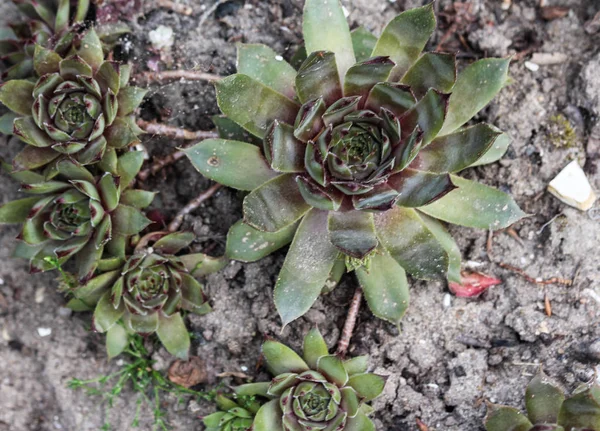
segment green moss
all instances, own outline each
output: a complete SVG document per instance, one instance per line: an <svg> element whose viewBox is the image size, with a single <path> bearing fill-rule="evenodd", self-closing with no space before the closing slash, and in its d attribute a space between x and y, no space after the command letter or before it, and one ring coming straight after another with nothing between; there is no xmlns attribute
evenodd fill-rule
<svg viewBox="0 0 600 431"><path fill-rule="evenodd" d="M578 137L574 128L567 118L561 114L551 116L548 131L548 137L553 145L558 148L571 148L577 146Z"/></svg>

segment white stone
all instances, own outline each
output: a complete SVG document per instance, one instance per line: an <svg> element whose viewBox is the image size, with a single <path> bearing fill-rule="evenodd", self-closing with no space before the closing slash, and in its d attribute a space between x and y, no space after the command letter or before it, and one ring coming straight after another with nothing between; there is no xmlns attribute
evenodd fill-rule
<svg viewBox="0 0 600 431"><path fill-rule="evenodd" d="M548 186L548 191L563 202L581 210L586 211L592 207L597 198L584 172L577 161L572 161L552 180Z"/></svg>
<svg viewBox="0 0 600 431"><path fill-rule="evenodd" d="M172 27L161 25L155 29L149 32L149 38L152 45L155 49L160 50L164 49L169 48L174 44L174 33Z"/></svg>
<svg viewBox="0 0 600 431"><path fill-rule="evenodd" d="M38 329L37 327L37 331L40 337L46 337L52 334L52 329L50 328L39 327Z"/></svg>
<svg viewBox="0 0 600 431"><path fill-rule="evenodd" d="M538 64L528 61L527 60L524 64L526 68L533 72L537 72L538 71L540 67Z"/></svg>

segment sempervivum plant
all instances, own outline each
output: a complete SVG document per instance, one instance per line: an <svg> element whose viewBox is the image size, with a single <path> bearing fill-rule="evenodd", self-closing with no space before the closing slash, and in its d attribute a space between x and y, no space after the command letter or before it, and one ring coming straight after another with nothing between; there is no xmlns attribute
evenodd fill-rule
<svg viewBox="0 0 600 431"><path fill-rule="evenodd" d="M72 25L82 24L88 13L90 4L90 0L77 0L73 2L69 0L11 0L25 14L26 20L0 30L0 58L6 64L6 69L2 74L2 80L30 78L34 75L34 68L33 59L36 45L53 49L61 55L66 55L78 33L71 31Z"/></svg>
<svg viewBox="0 0 600 431"><path fill-rule="evenodd" d="M541 372L531 381L526 390L526 403L527 415L523 414L518 410L511 407L501 406L491 406L491 410L486 419L486 431L593 431L600 430L600 386L595 383L584 385L577 389L572 396L566 397L562 390L552 382Z"/></svg>
<svg viewBox="0 0 600 431"><path fill-rule="evenodd" d="M219 411L207 416L202 419L207 431L248 431L252 429L254 417L260 407L260 403L250 397L238 397L235 401L221 394L217 394L215 401L216 401Z"/></svg>
<svg viewBox="0 0 600 431"><path fill-rule="evenodd" d="M63 59L58 53L37 45L34 59L34 67L40 77L35 83L28 80L10 80L0 88L0 101L14 113L13 133L29 146L15 158L14 164L16 169L36 169L60 158L69 158L82 165L97 163L108 153L124 148L138 140L138 135L142 132L137 126L132 114L142 101L147 90L129 86L130 67L111 61L105 61L101 43L95 30L91 29L83 35L79 47L74 53Z"/></svg>
<svg viewBox="0 0 600 431"><path fill-rule="evenodd" d="M94 329L100 332L107 332L107 350L111 356L117 355L127 344L126 331L147 335L155 333L169 352L179 357L186 358L188 354L190 338L179 311L184 310L200 315L205 314L211 310L203 292L202 285L192 276L207 257L201 254L175 255L192 244L195 236L191 233L179 233L166 234L158 231L147 235L139 241L134 252L125 259L108 259L102 264L104 271L73 291L74 297L69 306L77 310L94 309ZM123 322L125 329L118 322ZM147 246L151 240L153 245Z"/></svg>
<svg viewBox="0 0 600 431"><path fill-rule="evenodd" d="M10 172L10 166L5 164L4 168L16 179L21 182L22 191L34 196L10 202L0 207L0 223L23 223L16 251L16 256L29 258L32 272L46 271L62 265L76 255L79 280L85 281L93 275L105 250L118 256L126 238L139 233L150 223L141 211L151 203L155 193L127 188L138 171L143 159L142 152L132 152L125 154L116 160L115 173L105 172L98 175L66 158L53 167L56 171L53 180L47 180L43 175L30 171Z"/></svg>
<svg viewBox="0 0 600 431"><path fill-rule="evenodd" d="M344 361L335 355L330 355L324 340L318 329L313 329L305 336L302 357L283 344L271 340L264 342L262 350L268 370L275 376L270 383L253 383L236 387L235 392L240 396L258 396L272 399L259 409L254 420L252 431L300 431L323 430L368 431L376 429L367 415L371 409L366 403L379 396L384 389L386 378L367 372L367 357L363 356Z"/></svg>
<svg viewBox="0 0 600 431"><path fill-rule="evenodd" d="M407 11L392 20L378 39L363 29L350 32L339 1L306 0L303 29L308 56L297 71L264 45L243 45L239 47L238 73L217 83L217 99L223 114L254 136L250 144L231 139L231 133L201 143L185 151L199 172L225 185L250 192L244 200L244 218L229 230L227 256L242 261L254 261L291 242L291 246L277 281L273 297L285 325L304 314L323 291L335 286L345 267L355 271L373 314L396 324L405 312L409 301L406 272L419 279L445 278L460 283L460 251L439 220L470 227L490 229L506 228L524 215L512 198L496 189L459 177L455 173L471 166L497 161L506 150L510 139L490 124L465 125L479 111L506 85L509 59L485 59L469 65L457 78L454 54L421 53L436 24L432 5ZM262 140L262 146L253 145L255 138Z"/></svg>

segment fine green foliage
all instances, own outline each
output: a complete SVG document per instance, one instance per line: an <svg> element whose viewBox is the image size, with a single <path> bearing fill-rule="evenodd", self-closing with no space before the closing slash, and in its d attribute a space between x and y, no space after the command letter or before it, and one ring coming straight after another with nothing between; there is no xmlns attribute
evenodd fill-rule
<svg viewBox="0 0 600 431"><path fill-rule="evenodd" d="M207 431L250 431L256 414L261 407L261 403L256 396L236 396L234 400L222 394L218 393L215 399L219 411L207 416L202 419Z"/></svg>
<svg viewBox="0 0 600 431"><path fill-rule="evenodd" d="M367 415L371 409L366 403L381 395L387 378L375 374L367 373L367 357L362 357L344 361L335 355L330 355L324 340L317 328L313 329L305 336L302 357L281 343L271 340L266 341L262 348L266 366L274 377L270 383L254 383L236 387L235 391L238 396L253 396L269 399L256 413L252 431L305 431L316 430L367 431L376 430Z"/></svg>
<svg viewBox="0 0 600 431"><path fill-rule="evenodd" d="M118 370L111 374L85 380L74 378L68 382L68 387L74 390L84 390L88 395L100 397L106 406L106 413L107 421L101 429L107 431L113 429L109 421L111 409L118 400L124 390L131 389L136 397L137 409L132 413L131 428L138 427L142 416L142 408L145 404L153 413L153 431L165 431L173 429L167 421L162 399L165 394L171 394L177 397L177 402L184 402L183 397L212 401L217 397L216 389L209 392L199 392L174 384L158 371L153 369L153 361L144 345L144 338L139 335L131 335L126 341L126 345L124 350L123 363Z"/></svg>
<svg viewBox="0 0 600 431"><path fill-rule="evenodd" d="M581 386L569 397L540 370L538 374L529 384L526 391L526 404L527 414L523 414L519 410L505 406L492 405L486 419L486 431L591 431L600 429L600 386L596 383L592 383Z"/></svg>
<svg viewBox="0 0 600 431"><path fill-rule="evenodd" d="M185 151L189 159L202 174L229 187L251 192L244 199L243 220L232 227L227 240L227 257L246 262L255 261L286 245L291 244L273 294L284 326L306 313L321 293L330 291L340 277L340 261L356 274L372 312L382 319L398 324L409 304L407 274L420 279L444 279L460 283L460 251L442 223L436 220L483 229L503 229L525 216L512 198L501 191L456 176L464 169L498 160L506 151L510 141L507 135L487 124L466 125L506 84L510 59L484 59L470 64L458 75L455 55L422 52L436 25L432 4L406 11L390 22L379 39L363 28L350 32L339 1L310 0L305 3L303 28L306 52L296 71L268 47L260 45L239 45L238 73L216 83L218 105L230 123L220 116L217 124L221 139L208 139Z"/></svg>

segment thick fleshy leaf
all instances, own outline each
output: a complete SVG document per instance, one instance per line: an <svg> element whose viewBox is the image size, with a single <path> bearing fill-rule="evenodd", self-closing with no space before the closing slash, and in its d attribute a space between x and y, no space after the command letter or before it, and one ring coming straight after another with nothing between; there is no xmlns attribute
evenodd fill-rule
<svg viewBox="0 0 600 431"><path fill-rule="evenodd" d="M361 26L351 31L351 37L353 45L353 48L357 62L361 62L366 60L370 58L373 51L377 42L377 37L374 35L364 27Z"/></svg>
<svg viewBox="0 0 600 431"><path fill-rule="evenodd" d="M155 333L159 325L159 313L155 312L149 312L145 314L138 314L128 313L124 319L125 323L130 330L134 332L142 335L146 335Z"/></svg>
<svg viewBox="0 0 600 431"><path fill-rule="evenodd" d="M144 161L144 153L141 151L130 151L132 152L127 152L118 158L117 165L117 172L120 179L121 187L126 188L137 175Z"/></svg>
<svg viewBox="0 0 600 431"><path fill-rule="evenodd" d="M502 133L497 129L486 124L478 124L455 133L437 138L419 152L418 156L411 165L412 168L424 171L437 173L458 172L470 166L482 157L494 144L497 139Z"/></svg>
<svg viewBox="0 0 600 431"><path fill-rule="evenodd" d="M317 367L318 359L329 354L327 346L318 328L313 328L308 332L304 338L303 347L303 357L310 369L316 369Z"/></svg>
<svg viewBox="0 0 600 431"><path fill-rule="evenodd" d="M107 332L106 337L106 347L109 360L117 356L123 352L129 343L127 332L123 326L116 324L111 327Z"/></svg>
<svg viewBox="0 0 600 431"><path fill-rule="evenodd" d="M1 116L0 117L0 133L9 136L13 134L13 128L14 128L13 124L15 119L19 117L19 114L10 111Z"/></svg>
<svg viewBox="0 0 600 431"><path fill-rule="evenodd" d="M298 226L297 222L276 232L262 232L244 223L240 220L230 228L227 235L226 254L228 258L245 262L254 262L259 260L291 242Z"/></svg>
<svg viewBox="0 0 600 431"><path fill-rule="evenodd" d="M442 94L435 90L430 90L416 105L404 114L400 120L401 122L403 135L405 136L413 132L418 125L423 133L423 145L426 146L439 134L445 119L448 105L448 94Z"/></svg>
<svg viewBox="0 0 600 431"><path fill-rule="evenodd" d="M295 69L290 65L279 55L268 46L261 44L238 44L237 57L237 69L238 73L249 76L291 99L295 96L294 84L296 75Z"/></svg>
<svg viewBox="0 0 600 431"><path fill-rule="evenodd" d="M485 425L487 431L530 431L533 426L532 424L526 416L516 409L510 407L500 406L492 406L493 410L487 414Z"/></svg>
<svg viewBox="0 0 600 431"><path fill-rule="evenodd" d="M0 206L0 223L23 223L27 218L32 208L40 199L39 197L35 196L18 200L12 201Z"/></svg>
<svg viewBox="0 0 600 431"><path fill-rule="evenodd" d="M119 92L117 97L118 103L118 112L117 110L119 116L125 116L133 113L141 104L144 98L148 91L147 89L131 86L126 86L125 88L121 88ZM111 121L108 121L108 124L111 124Z"/></svg>
<svg viewBox="0 0 600 431"><path fill-rule="evenodd" d="M170 316L167 316L159 312L159 324L156 332L158 337L168 352L177 357L186 360L188 357L190 345L190 339L189 334L181 316L180 313L177 312Z"/></svg>
<svg viewBox="0 0 600 431"><path fill-rule="evenodd" d="M362 259L378 246L373 219L373 214L363 211L350 210L345 212L330 212L328 219L329 240L343 253L358 259Z"/></svg>
<svg viewBox="0 0 600 431"><path fill-rule="evenodd" d="M419 215L427 227L436 238L449 256L449 265L447 277L449 282L461 283L461 253L459 248L454 239L439 221L420 212Z"/></svg>
<svg viewBox="0 0 600 431"><path fill-rule="evenodd" d="M139 209L143 209L150 205L158 192L151 192L143 190L125 190L121 196L120 201L122 204L130 206Z"/></svg>
<svg viewBox="0 0 600 431"><path fill-rule="evenodd" d="M88 183L95 183L95 178L89 170L73 161L65 158L59 161L56 165L57 172L67 178L71 180L76 180L85 181Z"/></svg>
<svg viewBox="0 0 600 431"><path fill-rule="evenodd" d="M94 329L97 331L102 333L107 331L124 315L125 308L122 302L119 307L115 308L110 298L112 293L108 291L103 294L95 308L93 320Z"/></svg>
<svg viewBox="0 0 600 431"><path fill-rule="evenodd" d="M350 377L356 374L362 374L367 372L368 366L368 361L369 357L367 355L363 355L349 359L344 362L344 365Z"/></svg>
<svg viewBox="0 0 600 431"><path fill-rule="evenodd" d="M386 81L389 76L391 71L395 65L388 57L375 57L352 66L347 72L344 83L344 96L367 96L375 84Z"/></svg>
<svg viewBox="0 0 600 431"><path fill-rule="evenodd" d="M92 278L102 257L104 245L110 238L110 218L106 217L103 222L95 232L96 238L94 241L90 241L76 254L76 262L78 277L80 282L84 282Z"/></svg>
<svg viewBox="0 0 600 431"><path fill-rule="evenodd" d="M201 253L195 253L178 257L182 262L190 274L195 277L199 277L220 271L230 262L226 257L214 257Z"/></svg>
<svg viewBox="0 0 600 431"><path fill-rule="evenodd" d="M378 397L382 393L386 383L386 378L382 376L374 374L367 373L365 374L358 374L351 377L348 382L348 385L355 389L359 396L365 399L365 401L370 401Z"/></svg>
<svg viewBox="0 0 600 431"><path fill-rule="evenodd" d="M365 107L378 113L381 108L386 108L395 115L399 117L415 106L417 101L410 88L402 84L392 83L377 83L372 89L368 97Z"/></svg>
<svg viewBox="0 0 600 431"><path fill-rule="evenodd" d="M373 423L366 415L363 411L359 410L357 414L354 418L349 418L344 428L344 431L375 431L376 429Z"/></svg>
<svg viewBox="0 0 600 431"><path fill-rule="evenodd" d="M60 75L63 79L70 80L76 80L78 75L89 76L93 76L93 72L91 66L85 62L82 58L76 55L74 55L62 60L59 64Z"/></svg>
<svg viewBox="0 0 600 431"><path fill-rule="evenodd" d="M34 183L28 184L23 184L21 190L27 193L34 194L43 194L52 193L64 190L70 188L70 184L60 181L47 181L45 182Z"/></svg>
<svg viewBox="0 0 600 431"><path fill-rule="evenodd" d="M304 161L306 150L306 144L298 140L294 135L294 127L275 120L269 128L264 140L264 152L271 166L275 171L287 173L300 172L304 172Z"/></svg>
<svg viewBox="0 0 600 431"><path fill-rule="evenodd" d="M186 155L198 171L203 175L215 181L230 187L241 190L253 190L279 175L269 167L258 146L242 142L219 139L207 139L194 146L184 150Z"/></svg>
<svg viewBox="0 0 600 431"><path fill-rule="evenodd" d="M194 240L195 236L192 232L175 232L161 238L154 243L153 248L157 251L162 254L168 254L173 255L179 252L185 248L189 247Z"/></svg>
<svg viewBox="0 0 600 431"><path fill-rule="evenodd" d="M116 208L119 203L120 195L119 178L112 175L106 172L101 178L98 184L98 190L100 194L104 208L109 212L111 212Z"/></svg>
<svg viewBox="0 0 600 431"><path fill-rule="evenodd" d="M558 423L564 426L566 430L579 431L595 430L600 429L600 386L594 385L585 389L578 389L575 394L569 398L563 403L559 414Z"/></svg>
<svg viewBox="0 0 600 431"><path fill-rule="evenodd" d="M305 103L301 108L297 116L294 126L294 136L301 141L306 142L314 140L323 128L323 124L322 117L327 108L322 96L312 101Z"/></svg>
<svg viewBox="0 0 600 431"><path fill-rule="evenodd" d="M27 170L33 170L45 166L60 156L60 154L53 149L48 147L42 147L26 146L13 160L13 167L16 171Z"/></svg>
<svg viewBox="0 0 600 431"><path fill-rule="evenodd" d="M222 139L238 141L249 143L261 147L263 146L263 140L253 135L232 120L223 115L216 115L211 117L211 119L215 125L219 136Z"/></svg>
<svg viewBox="0 0 600 431"><path fill-rule="evenodd" d="M36 44L34 54L34 67L38 76L42 76L51 73L55 73L59 71L59 64L62 59L56 52Z"/></svg>
<svg viewBox="0 0 600 431"><path fill-rule="evenodd" d="M437 174L409 169L405 169L389 179L387 185L398 192L399 194L396 200L397 205L403 207L420 207L428 204L442 197L456 188L448 174Z"/></svg>
<svg viewBox="0 0 600 431"><path fill-rule="evenodd" d="M321 292L328 278L339 253L337 249L329 241L327 230L327 212L314 209L304 217L297 231L278 278L274 293L276 307L285 325L301 316L310 308ZM310 253L305 252L310 249Z"/></svg>
<svg viewBox="0 0 600 431"><path fill-rule="evenodd" d="M281 430L283 429L282 418L282 412L279 406L279 398L268 402L260 408L255 417L253 425L253 431L266 431Z"/></svg>
<svg viewBox="0 0 600 431"><path fill-rule="evenodd" d="M532 380L527 387L526 394L526 406L529 419L535 424L540 423L557 423L560 409L565 399L565 396L562 390L549 380L547 376L540 370L538 374Z"/></svg>
<svg viewBox="0 0 600 431"><path fill-rule="evenodd" d="M300 192L292 174L285 174L270 180L251 192L244 200L244 222L257 229L264 232L276 232L294 223L310 210L310 206L304 200Z"/></svg>
<svg viewBox="0 0 600 431"><path fill-rule="evenodd" d="M301 176L297 176L296 179L300 192L307 203L311 206L320 209L330 211L336 211L340 209L344 196L338 189L330 187L328 188L324 188L316 184L311 180Z"/></svg>
<svg viewBox="0 0 600 431"><path fill-rule="evenodd" d="M309 54L319 51L329 51L334 53L337 61L340 80L343 83L347 70L356 63L351 35L349 28L342 6L338 0L325 1L321 0L307 0L305 3L303 19L303 32L307 53Z"/></svg>
<svg viewBox="0 0 600 431"><path fill-rule="evenodd" d="M448 255L414 209L395 207L387 211L375 215L375 224L378 237L381 243L394 259L408 272L415 277L421 279L439 279L445 277L448 267Z"/></svg>
<svg viewBox="0 0 600 431"><path fill-rule="evenodd" d="M104 55L101 41L93 27L89 30L88 30L82 38L80 47L77 52L78 56L80 57L96 71L104 61Z"/></svg>
<svg viewBox="0 0 600 431"><path fill-rule="evenodd" d="M237 74L218 81L216 85L218 105L223 113L232 120L256 136L263 138L269 125L276 119L289 124L293 124L300 106L288 98L247 75Z"/></svg>
<svg viewBox="0 0 600 431"><path fill-rule="evenodd" d="M104 136L107 141L107 145L113 148L122 149L139 141L139 135L143 133L143 132L137 125L133 116L129 116L127 117L117 117L111 125L105 129Z"/></svg>
<svg viewBox="0 0 600 431"><path fill-rule="evenodd" d="M449 281L448 286L449 290L456 296L470 298L479 296L491 287L502 284L502 280L479 272L462 272L458 282Z"/></svg>
<svg viewBox="0 0 600 431"><path fill-rule="evenodd" d="M418 98L424 96L429 89L433 88L443 93L450 93L456 81L456 55L443 53L432 52L423 54L401 80L401 84L409 85Z"/></svg>
<svg viewBox="0 0 600 431"><path fill-rule="evenodd" d="M328 107L337 100L342 97L342 87L338 72L336 58L333 52L318 51L311 54L301 66L296 77L296 87L300 101L303 103L320 98L322 97Z"/></svg>
<svg viewBox="0 0 600 431"><path fill-rule="evenodd" d="M327 377L328 381L332 382L341 387L345 386L348 381L349 377L341 359L335 355L327 355L319 358L317 362L317 371Z"/></svg>
<svg viewBox="0 0 600 431"><path fill-rule="evenodd" d="M258 396L268 397L268 389L271 383L269 382L261 382L257 383L253 383L245 384L235 387L234 390L235 394L239 396L253 396L260 395Z"/></svg>
<svg viewBox="0 0 600 431"><path fill-rule="evenodd" d="M449 100L448 113L442 129L440 135L450 134L463 125L488 104L505 85L508 78L508 70L510 63L510 58L502 59L491 58L480 60L470 65L459 75Z"/></svg>
<svg viewBox="0 0 600 431"><path fill-rule="evenodd" d="M409 286L404 269L383 249L371 256L369 269L361 267L356 270L356 274L359 282L362 288L370 310L377 317L397 325L404 315L409 305Z"/></svg>
<svg viewBox="0 0 600 431"><path fill-rule="evenodd" d="M472 167L493 163L501 159L506 153L511 143L511 137L507 133L503 133L495 139L493 146L487 150L487 152L474 163L470 166Z"/></svg>
<svg viewBox="0 0 600 431"><path fill-rule="evenodd" d="M152 223L139 209L126 205L120 204L116 208L112 215L113 224L113 228L116 233L124 235L135 235Z"/></svg>
<svg viewBox="0 0 600 431"><path fill-rule="evenodd" d="M281 343L271 340L267 340L262 346L262 351L267 367L271 373L275 376L286 373L301 373L309 370L309 367L303 359L298 354L288 347Z"/></svg>
<svg viewBox="0 0 600 431"><path fill-rule="evenodd" d="M452 175L451 180L458 188L430 205L418 209L435 218L451 223L463 226L484 229L501 229L509 226L527 215L519 207L511 196L494 188L476 182Z"/></svg>
<svg viewBox="0 0 600 431"><path fill-rule="evenodd" d="M121 66L119 63L112 61L104 61L100 66L95 76L103 91L105 92L109 89L115 94L119 94L121 80L120 73Z"/></svg>
<svg viewBox="0 0 600 431"><path fill-rule="evenodd" d="M436 20L433 8L433 2L425 6L408 10L395 17L385 28L376 45L373 52L372 56L388 56L397 64L389 80L398 79L404 75L418 58L435 29L436 25Z"/></svg>
<svg viewBox="0 0 600 431"><path fill-rule="evenodd" d="M35 85L31 82L26 80L10 80L0 86L0 102L13 112L26 116L31 115L31 112L34 101L32 94Z"/></svg>

